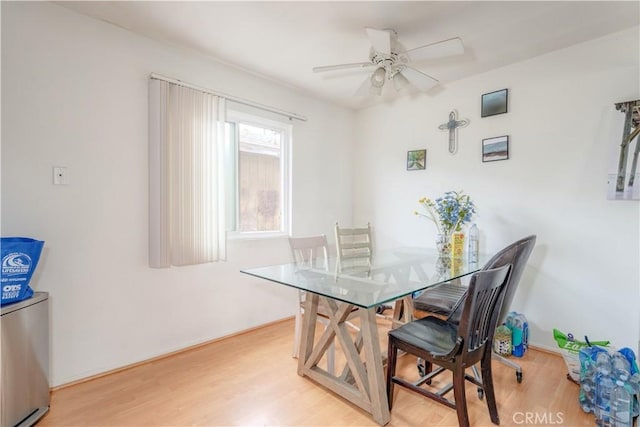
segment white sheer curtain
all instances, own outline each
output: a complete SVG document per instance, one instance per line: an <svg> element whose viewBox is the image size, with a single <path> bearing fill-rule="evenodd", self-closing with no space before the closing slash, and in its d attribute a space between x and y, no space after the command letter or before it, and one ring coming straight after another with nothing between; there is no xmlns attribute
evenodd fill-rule
<svg viewBox="0 0 640 427"><path fill-rule="evenodd" d="M226 248L223 170L224 99L207 93L161 80L152 78L150 82L149 111L150 120L149 139L149 169L150 173L149 200L149 263L151 267L164 267L196 264L224 260L226 255Z"/></svg>

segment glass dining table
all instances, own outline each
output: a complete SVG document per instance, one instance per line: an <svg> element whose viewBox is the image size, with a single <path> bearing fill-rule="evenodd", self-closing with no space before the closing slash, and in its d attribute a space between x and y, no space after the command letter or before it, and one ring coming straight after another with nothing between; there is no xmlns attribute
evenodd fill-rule
<svg viewBox="0 0 640 427"><path fill-rule="evenodd" d="M488 258L481 256L477 263L471 263L464 259L441 258L435 249L415 248L398 248L375 252L371 257L339 263L334 257L318 266L301 266L294 263L245 269L240 272L306 292L301 341L298 363L298 374L309 378L370 413L377 424L384 425L391 419L385 391L384 360L380 345L375 308L386 303L395 302L391 328L413 319L412 296L419 292L446 282L457 280L478 271ZM346 360L343 371L335 374L324 369L318 364L334 341L338 342ZM328 318L328 326L316 341L316 324L319 304L323 307L322 311ZM353 336L346 324L355 309L358 313L360 331Z"/></svg>

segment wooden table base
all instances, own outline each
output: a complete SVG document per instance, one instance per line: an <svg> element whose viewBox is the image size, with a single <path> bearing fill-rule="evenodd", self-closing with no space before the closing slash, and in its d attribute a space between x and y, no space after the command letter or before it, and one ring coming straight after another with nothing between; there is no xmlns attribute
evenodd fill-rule
<svg viewBox="0 0 640 427"><path fill-rule="evenodd" d="M305 304L305 312L303 320L301 344L298 365L298 374L308 377L370 413L378 424L385 425L390 421L390 414L385 391L385 379L383 369L383 358L380 348L376 319L375 308L358 308L360 320L360 331L354 339L351 335L345 321L355 306L345 303L339 303L332 299L308 293ZM344 370L336 375L331 374L317 365L330 346L334 339L338 341L339 347L343 350L347 363ZM329 315L329 324L318 342L314 346L316 323L319 302L323 304ZM361 357L360 352L364 352L364 361Z"/></svg>

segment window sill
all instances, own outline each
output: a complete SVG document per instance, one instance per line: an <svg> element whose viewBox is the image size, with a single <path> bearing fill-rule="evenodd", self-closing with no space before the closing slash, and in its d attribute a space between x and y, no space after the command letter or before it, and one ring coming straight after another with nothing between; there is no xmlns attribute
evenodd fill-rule
<svg viewBox="0 0 640 427"><path fill-rule="evenodd" d="M256 240L275 239L288 238L288 233L284 232L243 232L245 233L237 232L227 232L227 238L229 241L250 240Z"/></svg>

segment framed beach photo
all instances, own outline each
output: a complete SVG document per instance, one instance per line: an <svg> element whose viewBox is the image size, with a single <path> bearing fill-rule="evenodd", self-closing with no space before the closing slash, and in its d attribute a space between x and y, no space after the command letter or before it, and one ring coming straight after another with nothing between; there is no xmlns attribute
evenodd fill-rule
<svg viewBox="0 0 640 427"><path fill-rule="evenodd" d="M407 171L418 170L424 170L426 167L426 148L421 150L413 150L407 152Z"/></svg>
<svg viewBox="0 0 640 427"><path fill-rule="evenodd" d="M508 109L508 89L503 89L501 90L485 94L482 95L481 100L481 117L486 117L501 114L507 113Z"/></svg>
<svg viewBox="0 0 640 427"><path fill-rule="evenodd" d="M482 162L490 162L502 160L507 160L509 157L509 136L500 136L482 140Z"/></svg>

